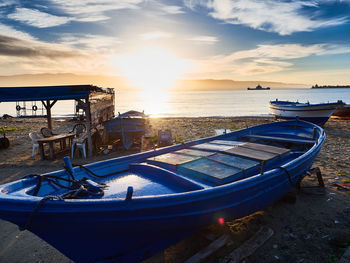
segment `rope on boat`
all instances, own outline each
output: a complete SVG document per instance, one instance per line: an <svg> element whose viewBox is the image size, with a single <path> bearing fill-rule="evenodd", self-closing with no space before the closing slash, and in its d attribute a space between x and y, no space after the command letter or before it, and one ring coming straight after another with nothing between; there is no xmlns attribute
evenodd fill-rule
<svg viewBox="0 0 350 263"><path fill-rule="evenodd" d="M37 196L41 188L43 180L45 180L58 186L58 187L70 190L69 192L60 196L61 198L66 199L75 199L75 198L91 196L98 197L103 196L104 194L103 188L105 188L105 184L101 183L97 183L89 180L85 177L79 180L75 180L73 173L65 167L65 168L73 179L68 179L53 175L47 174L39 175L41 174L31 174L26 177L37 177L39 180L37 185L33 193L33 196ZM57 180L65 181L70 183L70 186L66 186L58 182Z"/></svg>
<svg viewBox="0 0 350 263"><path fill-rule="evenodd" d="M118 171L103 175L99 175L93 172L93 171L82 165L79 165L77 166L83 169L92 175L98 178L105 178L116 174L121 172L122 171Z"/></svg>
<svg viewBox="0 0 350 263"><path fill-rule="evenodd" d="M22 227L18 227L20 228L20 231L25 231L23 230L29 229L29 228L32 223L34 217L37 213L39 209L46 201L47 200L62 200L62 198L58 196L53 196L50 195L43 197L37 204L33 211L32 212L28 220L22 229Z"/></svg>
<svg viewBox="0 0 350 263"><path fill-rule="evenodd" d="M272 168L272 170L275 169L280 169L282 170L287 174L288 180L292 187L294 187L297 185L293 183L291 176L289 172L286 168L279 166L277 167Z"/></svg>

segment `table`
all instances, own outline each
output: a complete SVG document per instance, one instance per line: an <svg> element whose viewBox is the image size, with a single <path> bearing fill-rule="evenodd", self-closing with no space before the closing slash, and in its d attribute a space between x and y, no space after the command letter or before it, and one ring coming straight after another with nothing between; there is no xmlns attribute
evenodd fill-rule
<svg viewBox="0 0 350 263"><path fill-rule="evenodd" d="M49 158L47 159L53 160L55 157L55 143L59 142L61 150L65 150L67 147L66 141L68 138L68 144L70 148L73 139L75 135L74 133L62 133L64 134L60 134L45 138L38 139L37 141L39 145L39 150L42 161L43 160L48 158L45 156L44 145L45 143L49 144Z"/></svg>

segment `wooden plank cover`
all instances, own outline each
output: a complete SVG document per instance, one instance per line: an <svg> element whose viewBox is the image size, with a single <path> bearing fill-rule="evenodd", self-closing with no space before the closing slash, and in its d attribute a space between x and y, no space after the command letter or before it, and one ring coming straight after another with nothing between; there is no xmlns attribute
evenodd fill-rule
<svg viewBox="0 0 350 263"><path fill-rule="evenodd" d="M280 155L286 154L286 153L290 152L290 150L286 148L273 146L263 144L255 143L250 143L250 142L243 145L241 146L247 148L259 150L267 152L274 153Z"/></svg>
<svg viewBox="0 0 350 263"><path fill-rule="evenodd" d="M244 170L248 170L252 168L256 168L259 164L259 162L254 160L248 159L242 157L229 154L219 153L217 153L213 155L208 157L208 159L215 161L234 167Z"/></svg>
<svg viewBox="0 0 350 263"><path fill-rule="evenodd" d="M178 171L191 176L197 177L204 180L217 184L221 184L230 182L238 180L245 177L240 169L223 164L217 162L206 158L201 159L197 160L178 166Z"/></svg>
<svg viewBox="0 0 350 263"><path fill-rule="evenodd" d="M153 157L147 159L147 162L153 164L166 168L169 168L175 170L177 165L183 164L189 162L190 162L198 159L202 157L186 155L170 153L165 153L167 154L164 154Z"/></svg>
<svg viewBox="0 0 350 263"><path fill-rule="evenodd" d="M245 157L261 161L267 161L272 159L278 156L277 154L261 151L243 147L239 146L238 147L232 148L225 151L223 152L227 153Z"/></svg>
<svg viewBox="0 0 350 263"><path fill-rule="evenodd" d="M174 153L178 154L182 154L194 156L206 157L215 154L212 152L199 150L191 149L183 149L181 150L175 151Z"/></svg>
<svg viewBox="0 0 350 263"><path fill-rule="evenodd" d="M298 144L314 144L315 142L315 140L310 138L301 138L303 139L297 138L290 138L274 136L253 135L252 135L244 135L245 138L259 139L266 140L274 141L291 143Z"/></svg>
<svg viewBox="0 0 350 263"><path fill-rule="evenodd" d="M205 150L210 151L224 151L229 149L233 147L233 146L228 145L224 145L208 143L203 143L190 147L193 149Z"/></svg>
<svg viewBox="0 0 350 263"><path fill-rule="evenodd" d="M214 141L210 141L209 143L222 145L229 145L234 146L243 145L247 142L236 141L224 140L212 140Z"/></svg>

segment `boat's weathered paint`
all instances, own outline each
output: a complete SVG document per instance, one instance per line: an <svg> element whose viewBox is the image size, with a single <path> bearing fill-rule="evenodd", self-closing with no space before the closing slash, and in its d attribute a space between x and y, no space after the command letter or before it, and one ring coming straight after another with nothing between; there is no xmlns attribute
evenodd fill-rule
<svg viewBox="0 0 350 263"><path fill-rule="evenodd" d="M270 101L270 112L278 118L287 119L294 119L297 117L302 120L308 121L314 123L318 125L324 125L332 114L335 112L338 107L344 104L343 102L329 103L315 104L294 102L284 101L274 100L276 101Z"/></svg>
<svg viewBox="0 0 350 263"><path fill-rule="evenodd" d="M48 184L43 184L43 190L36 196L31 195L38 182L38 178L27 178L0 186L0 218L10 221L36 234L76 262L113 262L117 261L133 262L142 260L191 233L222 218L229 220L242 217L261 209L275 201L292 189L294 184L303 177L312 165L326 137L323 129L313 124L301 121L285 121L261 125L218 136L203 139L147 152L90 164L85 166L98 174L105 174L113 171L118 172L115 176L104 181L112 189L107 189L103 198L67 199L54 198L43 201L44 196L54 193L61 194L65 190L56 190ZM252 136L283 137L292 144L298 138L298 150L291 150L287 155L265 164L263 173L257 172L242 179L235 179L231 182L218 185L188 177L176 171L168 170L145 163L148 159L183 149L187 150L193 146L218 140L242 141L246 135ZM76 178L87 177L98 181L83 169L77 167L72 170ZM69 178L69 173L63 170L49 174ZM315 143L304 145L300 143L304 138ZM134 196L130 190L130 186L134 187ZM140 179L148 181L139 185ZM123 181L129 177L134 180Z"/></svg>

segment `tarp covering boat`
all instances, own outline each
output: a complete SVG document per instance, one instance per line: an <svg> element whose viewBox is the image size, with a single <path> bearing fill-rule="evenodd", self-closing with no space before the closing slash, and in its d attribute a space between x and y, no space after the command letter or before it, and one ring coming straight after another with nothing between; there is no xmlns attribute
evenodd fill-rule
<svg viewBox="0 0 350 263"><path fill-rule="evenodd" d="M265 124L225 134L119 158L107 160L73 168L68 157L65 158L65 169L47 174L39 175L29 175L24 179L5 184L0 186L0 218L13 222L23 229L28 229L76 262L139 262L203 227L217 222L219 218L230 220L248 215L272 203L287 193L303 178L321 149L326 137L323 129L311 123L302 121L285 121Z"/></svg>

